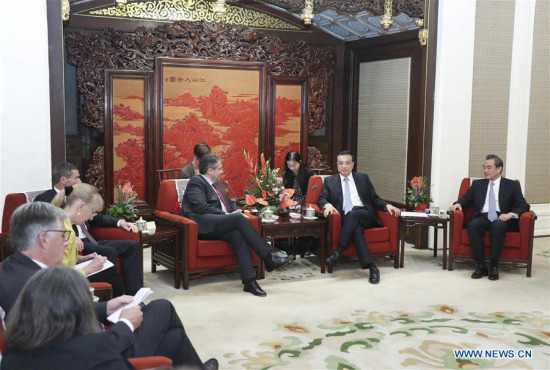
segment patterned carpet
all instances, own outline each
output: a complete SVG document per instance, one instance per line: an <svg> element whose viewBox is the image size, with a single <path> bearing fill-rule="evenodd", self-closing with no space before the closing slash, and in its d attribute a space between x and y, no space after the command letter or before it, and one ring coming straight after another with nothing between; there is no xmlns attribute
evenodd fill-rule
<svg viewBox="0 0 550 370"><path fill-rule="evenodd" d="M318 323L290 322L277 324L271 341L260 343L256 351L246 350L239 353L223 353L229 364L248 369L288 368L306 369L323 364L328 369L403 368L401 367L458 369L469 368L547 368L550 363L549 316L540 312L519 313L494 312L485 314L462 312L457 308L445 305L431 306L429 311L415 312L397 311L385 313L359 310ZM453 351L461 349L500 349L531 350L531 359L462 358L456 360ZM386 353L380 358L381 351Z"/></svg>
<svg viewBox="0 0 550 370"><path fill-rule="evenodd" d="M486 279L474 280L469 277L475 267L470 263L456 264L453 272L442 270L441 255L434 259L432 250L419 250L406 246L404 269L394 269L391 262L378 262L381 273L381 284L374 285L367 283L368 271L360 270L355 262L336 267L333 274L320 274L318 257L299 258L283 268L270 273L259 282L269 296L260 299L244 292L237 273L214 275L191 281L189 291L173 289L173 274L166 270L146 275L146 284L154 290L153 298L168 298L174 304L194 345L202 359L217 357L221 369L424 369L433 368L462 369L466 368L507 369L550 369L550 238L537 238L535 242L532 278L525 278L525 269L502 265L499 281L493 282ZM483 351L458 354L454 350L479 350Z"/></svg>

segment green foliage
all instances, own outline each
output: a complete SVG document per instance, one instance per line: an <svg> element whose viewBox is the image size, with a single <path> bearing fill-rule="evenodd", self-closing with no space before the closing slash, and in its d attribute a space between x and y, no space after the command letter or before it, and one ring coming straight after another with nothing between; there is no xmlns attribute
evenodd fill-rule
<svg viewBox="0 0 550 370"><path fill-rule="evenodd" d="M137 197L137 193L133 191L133 187L129 181L123 185L121 180L119 180L118 184L115 188L115 198L117 202L112 204L108 209L108 213L111 217L118 218L123 218L132 221L136 219L137 217L135 209L135 202Z"/></svg>
<svg viewBox="0 0 550 370"><path fill-rule="evenodd" d="M429 178L421 176L423 177L414 177L409 183L410 187L407 188L406 193L406 201L409 206L417 206L423 203L427 203L429 207L429 205L433 200L430 195Z"/></svg>

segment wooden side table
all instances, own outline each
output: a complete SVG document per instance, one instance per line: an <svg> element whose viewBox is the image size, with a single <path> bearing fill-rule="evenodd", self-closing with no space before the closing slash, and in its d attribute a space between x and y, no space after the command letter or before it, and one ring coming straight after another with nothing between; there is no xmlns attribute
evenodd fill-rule
<svg viewBox="0 0 550 370"><path fill-rule="evenodd" d="M400 242L400 268L404 268L404 257L405 235L406 228L411 228L423 225L432 226L434 229L434 257L437 257L438 228L443 230L443 269L447 269L447 260L448 238L448 226L450 219L446 214L445 218L437 217L423 217L401 216L400 219L400 232L399 236Z"/></svg>
<svg viewBox="0 0 550 370"><path fill-rule="evenodd" d="M309 236L321 239L320 255L321 261L321 273L325 273L326 243L326 235L325 228L326 222L325 218L320 217L315 220L293 219L288 216L280 216L274 223L261 223L261 235L267 242L277 239L282 239L300 237L305 237ZM262 260L262 278L265 277L265 267Z"/></svg>
<svg viewBox="0 0 550 370"><path fill-rule="evenodd" d="M182 262L180 236L180 232L177 228L162 225L157 223L156 233L152 235L140 233L140 243L143 249L143 245L149 245L151 248L151 271L156 273L156 266L161 265L173 271L174 271L174 286L176 289L180 289L180 278Z"/></svg>

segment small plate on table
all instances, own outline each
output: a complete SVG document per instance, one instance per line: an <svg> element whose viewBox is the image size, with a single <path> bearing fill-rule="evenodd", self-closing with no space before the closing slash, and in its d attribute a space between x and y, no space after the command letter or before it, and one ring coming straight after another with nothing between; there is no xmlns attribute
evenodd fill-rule
<svg viewBox="0 0 550 370"><path fill-rule="evenodd" d="M264 223L273 223L277 221L277 219L272 219L268 220L268 219L261 218L261 222Z"/></svg>
<svg viewBox="0 0 550 370"><path fill-rule="evenodd" d="M306 216L302 216L303 219L308 220L315 220L319 218L316 216L310 217Z"/></svg>

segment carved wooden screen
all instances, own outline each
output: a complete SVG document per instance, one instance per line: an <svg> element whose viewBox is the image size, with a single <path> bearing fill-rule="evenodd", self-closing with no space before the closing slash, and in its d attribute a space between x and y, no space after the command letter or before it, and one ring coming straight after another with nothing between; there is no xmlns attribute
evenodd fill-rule
<svg viewBox="0 0 550 370"><path fill-rule="evenodd" d="M307 90L306 79L298 77L272 77L270 79L270 122L269 124L271 136L269 142L273 144L273 162L275 167L283 168L286 153L290 151L296 151L300 153L306 162L307 160L307 137L308 137L306 124L307 110L307 98L306 94Z"/></svg>
<svg viewBox="0 0 550 370"><path fill-rule="evenodd" d="M106 128L105 143L105 197L108 204L118 201L114 197L114 188L118 183L130 181L138 195L140 203L140 208L147 208L154 203L152 185L148 180L153 176L152 160L154 156L150 138L152 133L153 111L151 107L153 101L153 72L145 71L134 71L106 70L105 75Z"/></svg>
<svg viewBox="0 0 550 370"><path fill-rule="evenodd" d="M243 197L246 186L245 165L243 150L248 151L254 159L265 150L266 126L265 112L266 82L265 63L194 60L178 58L157 58L156 63L158 102L157 137L159 141L159 151L158 168L174 168L183 167L191 161L193 156L193 148L196 143L204 141L211 147L213 153L219 155L222 159L225 174L223 180L228 180L238 197Z"/></svg>

